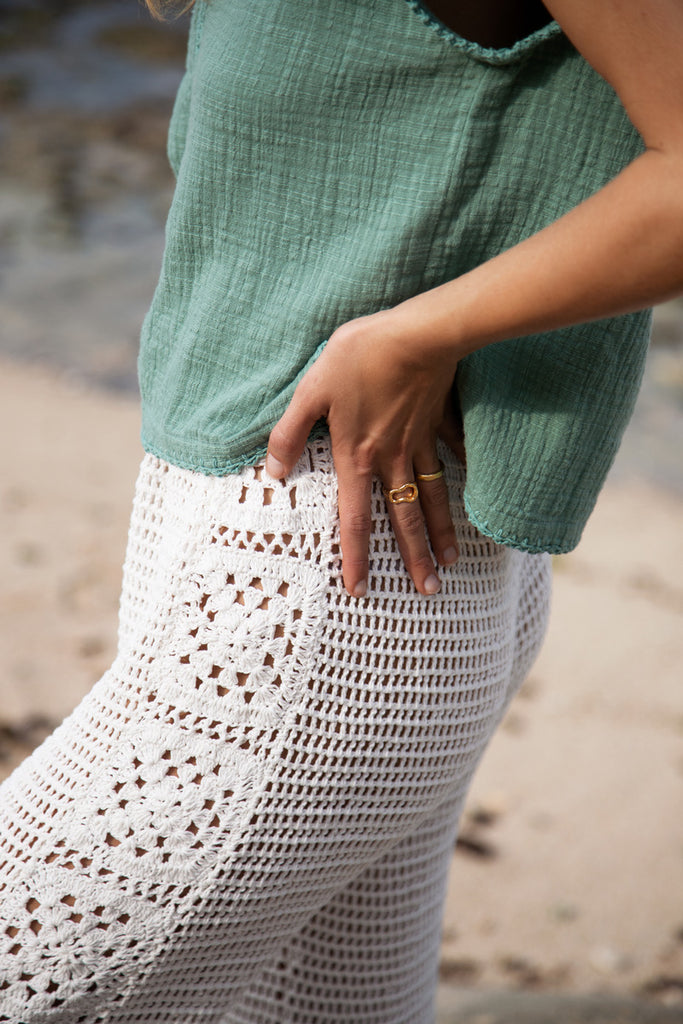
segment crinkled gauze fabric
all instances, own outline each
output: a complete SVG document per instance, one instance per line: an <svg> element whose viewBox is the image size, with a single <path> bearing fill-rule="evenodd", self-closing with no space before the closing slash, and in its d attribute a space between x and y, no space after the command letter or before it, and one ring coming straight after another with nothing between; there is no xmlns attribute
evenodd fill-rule
<svg viewBox="0 0 683 1024"><path fill-rule="evenodd" d="M385 308L470 269L546 225L604 184L643 148L615 95L552 23L508 50L486 50L462 39L435 20L417 0L337 0L331 4L297 0L197 0L190 41L187 73L179 90L168 145L177 180L160 283L144 326L139 360L145 449L179 466L211 474L233 473L263 456L269 432L286 407L295 385L336 327L351 318ZM567 551L577 542L632 411L647 345L649 317L646 312L496 344L463 360L456 380L469 454L466 506L473 523L498 541L532 551Z"/></svg>

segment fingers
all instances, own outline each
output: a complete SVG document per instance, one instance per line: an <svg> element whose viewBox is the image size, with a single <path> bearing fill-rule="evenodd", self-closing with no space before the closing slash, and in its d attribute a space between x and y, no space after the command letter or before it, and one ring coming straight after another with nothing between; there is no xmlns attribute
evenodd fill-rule
<svg viewBox="0 0 683 1024"><path fill-rule="evenodd" d="M451 518L448 491L443 474L433 479L419 482L417 500L397 502L387 499L389 513L402 559L418 591L426 595L436 594L441 585L430 549L429 542L439 565L452 565L458 558L457 540ZM338 502L344 586L350 595L359 598L366 594L369 563L369 543L372 529L371 498L373 475L371 466L360 467L351 453L336 452L335 458L338 486ZM287 474L299 458L318 413L303 402L298 406L293 400L288 409L271 433L266 464L266 471L277 479ZM396 473L385 489L399 488L408 483L414 484L418 472L411 467ZM423 466L421 472L431 475L437 471L432 467ZM432 456L433 465L439 466L437 456ZM407 487L406 496L412 497L412 490Z"/></svg>
<svg viewBox="0 0 683 1024"><path fill-rule="evenodd" d="M302 453L311 430L316 421L325 414L325 407L306 384L305 377L297 388L285 412L271 432L269 440L265 466L267 472L270 476L280 479L287 475L295 465Z"/></svg>
<svg viewBox="0 0 683 1024"><path fill-rule="evenodd" d="M430 550L429 542L439 564L446 566L454 563L459 555L454 526L451 519L448 493L445 478L441 475L435 479L419 482L419 500L395 501L402 497L412 497L414 493L409 486L404 492L394 495L394 501L387 497L387 506L402 559L418 591L430 596L440 589L440 579ZM371 513L372 470L370 466L360 468L352 453L337 453L335 459L338 484L338 499L343 580L348 593L355 597L363 597L367 589L369 542L372 528ZM385 488L385 492L409 483L414 484L415 471L412 467L399 471ZM431 460L438 470L439 462L434 455Z"/></svg>
<svg viewBox="0 0 683 1024"><path fill-rule="evenodd" d="M448 491L441 464L435 454L422 464L416 459L414 468L402 470L402 479L393 486L398 487L410 480L415 480L418 488L419 501L391 501L391 494L388 499L388 507L400 551L406 566L418 590L426 595L436 593L441 586L427 540L427 536L436 560L440 565L447 566L452 564L458 559L458 548L455 531L451 517ZM421 474L432 478L425 480L419 480ZM403 496L399 493L394 498Z"/></svg>
<svg viewBox="0 0 683 1024"><path fill-rule="evenodd" d="M389 513L403 561L417 588L422 594L431 595L440 590L440 581L428 545L425 530L425 525L419 500L395 502L389 494L387 501ZM396 479L385 487L385 494L393 488L399 489L409 482L413 482L412 468L403 472L401 479Z"/></svg>
<svg viewBox="0 0 683 1024"><path fill-rule="evenodd" d="M343 580L348 593L355 597L363 597L367 589L369 541L372 527L371 510L372 471L368 468L360 470L348 456L338 454L335 460L338 485L338 502Z"/></svg>
<svg viewBox="0 0 683 1024"><path fill-rule="evenodd" d="M420 503L431 546L438 563L445 566L453 564L458 559L458 546L454 526L451 518L449 496L445 478L443 474L435 479L426 481L418 480Z"/></svg>
<svg viewBox="0 0 683 1024"><path fill-rule="evenodd" d="M441 479L420 485L420 498L424 488L427 496L424 511L419 500L393 502L388 499L388 509L402 559L419 592L429 596L440 590L440 582L429 547L425 530L426 522L437 559L444 565L452 564L457 558L458 553L454 530L450 515L447 488ZM344 585L351 596L362 597L367 590L368 550L372 526L370 510L371 504L372 474L370 470L360 470L352 459L338 456L336 461L343 575ZM407 483L413 471L405 470L393 485L398 488Z"/></svg>

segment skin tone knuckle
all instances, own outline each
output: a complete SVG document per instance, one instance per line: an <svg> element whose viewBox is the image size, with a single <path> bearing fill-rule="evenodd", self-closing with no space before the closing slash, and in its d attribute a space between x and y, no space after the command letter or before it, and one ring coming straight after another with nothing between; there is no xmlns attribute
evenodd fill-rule
<svg viewBox="0 0 683 1024"><path fill-rule="evenodd" d="M450 505L449 496L446 486L434 487L426 487L423 485L421 492L421 501L435 511L439 512L448 510Z"/></svg>
<svg viewBox="0 0 683 1024"><path fill-rule="evenodd" d="M362 448L357 451L356 458L356 464L359 476L368 477L372 476L372 469L375 457L374 450L367 448Z"/></svg>
<svg viewBox="0 0 683 1024"><path fill-rule="evenodd" d="M421 512L416 506L408 506L403 512L399 513L398 519L400 526L404 533L416 536L424 533L424 523Z"/></svg>
<svg viewBox="0 0 683 1024"><path fill-rule="evenodd" d="M362 326L357 320L348 321L336 328L330 338L330 341L340 345L344 345L353 343L362 331Z"/></svg>
<svg viewBox="0 0 683 1024"><path fill-rule="evenodd" d="M355 511L348 512L345 518L345 525L348 532L355 537L363 537L369 534L371 527L371 517L368 511Z"/></svg>
<svg viewBox="0 0 683 1024"><path fill-rule="evenodd" d="M393 445L392 454L392 462L395 468L394 469L393 477L402 481L408 480L412 478L412 471L406 471L405 467L411 465L412 460L407 439L401 438Z"/></svg>
<svg viewBox="0 0 683 1024"><path fill-rule="evenodd" d="M356 469L357 474L363 477L369 478L372 474L373 468L376 458L376 445L373 439L365 439L357 444L354 448L351 457Z"/></svg>

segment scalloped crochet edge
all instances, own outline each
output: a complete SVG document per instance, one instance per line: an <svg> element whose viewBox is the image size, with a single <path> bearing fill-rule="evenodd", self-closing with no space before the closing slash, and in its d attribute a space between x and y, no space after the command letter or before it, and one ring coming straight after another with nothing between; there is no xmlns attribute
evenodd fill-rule
<svg viewBox="0 0 683 1024"><path fill-rule="evenodd" d="M480 61L494 65L505 65L526 56L538 45L562 33L560 25L554 20L527 36L519 40L511 47L499 48L485 47L460 35L443 22L420 0L405 0L408 5L424 23L432 27L439 36L471 57Z"/></svg>

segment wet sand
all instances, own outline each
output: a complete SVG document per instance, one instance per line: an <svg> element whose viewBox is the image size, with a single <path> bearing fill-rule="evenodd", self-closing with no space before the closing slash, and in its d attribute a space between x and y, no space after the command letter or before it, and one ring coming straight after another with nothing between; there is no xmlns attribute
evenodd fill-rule
<svg viewBox="0 0 683 1024"><path fill-rule="evenodd" d="M474 785L454 858L444 931L442 971L444 982L472 987L634 993L675 1006L683 1006L683 708L680 680L683 657L682 501L668 492L619 473L606 489L578 551L557 559L553 618L545 649L489 750ZM0 768L3 774L73 706L109 663L114 651L118 592L131 496L140 456L137 401L89 389L53 372L6 362L0 363L0 429L5 440L0 450Z"/></svg>

